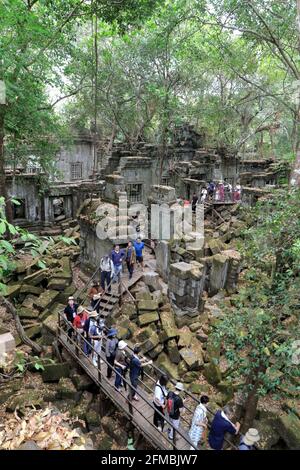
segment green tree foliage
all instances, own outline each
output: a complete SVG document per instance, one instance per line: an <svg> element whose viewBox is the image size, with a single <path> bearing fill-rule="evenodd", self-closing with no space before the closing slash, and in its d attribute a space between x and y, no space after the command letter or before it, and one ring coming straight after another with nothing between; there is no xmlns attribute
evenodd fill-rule
<svg viewBox="0 0 300 470"><path fill-rule="evenodd" d="M253 226L245 231L242 248L244 256L243 286L232 301L234 307L225 309L224 318L216 328L213 336L215 341L222 344L231 371L231 378L242 380L243 384L242 389L246 396L246 420L248 427L255 416L258 397L274 390L278 394L297 394L300 375L298 361L293 361L294 347L299 336L300 240L300 221L299 190L291 194L282 193L254 208L251 215Z"/></svg>

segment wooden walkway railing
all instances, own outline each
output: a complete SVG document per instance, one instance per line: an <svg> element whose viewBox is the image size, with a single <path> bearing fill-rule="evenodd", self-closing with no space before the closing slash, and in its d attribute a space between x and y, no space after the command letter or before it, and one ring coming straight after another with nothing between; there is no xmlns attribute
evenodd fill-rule
<svg viewBox="0 0 300 470"><path fill-rule="evenodd" d="M153 402L154 387L158 379L165 373L153 363L144 369L143 380L139 379L138 388L133 387L128 379L121 377L127 391L121 390L117 391L114 386L115 377L108 379L106 373L108 364L105 354L105 344L107 340L104 336L100 355L88 340L76 332L75 328L66 319L64 313L60 312L58 316L57 341L68 352L100 389L128 418L139 431L155 448L165 450L189 450L193 446L188 434L195 408L199 405L200 400L188 391L183 392L190 403L187 405L187 399L183 400L185 406L181 410L181 424L179 429L175 429L168 416L155 411L165 420L165 431L169 428L173 428L174 440L170 441L166 432L160 432L153 422L153 416L155 408ZM125 282L121 278L117 287L115 284L116 291L119 295L121 303L123 294L127 294L132 302L136 303ZM232 442L225 438L225 448L232 450L238 450ZM130 389L134 390L135 394L139 397L139 401L131 401L129 394ZM98 268L91 278L81 290L80 294L86 289L99 270ZM85 342L91 350L90 356L86 355L82 349ZM214 414L207 406L208 413L211 418ZM73 332L71 339L67 333L71 328ZM92 355L96 359L97 366L93 364ZM128 345L127 350L132 354L132 348ZM133 285L140 278L141 274L134 280ZM112 367L114 373L120 375L116 369ZM170 379L171 383L175 384L174 380ZM106 294L107 288L101 297ZM208 424L210 428L210 418Z"/></svg>

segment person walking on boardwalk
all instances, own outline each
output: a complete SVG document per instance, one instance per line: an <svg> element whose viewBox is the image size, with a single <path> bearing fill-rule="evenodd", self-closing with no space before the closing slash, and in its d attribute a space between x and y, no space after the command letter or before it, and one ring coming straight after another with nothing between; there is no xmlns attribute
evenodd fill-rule
<svg viewBox="0 0 300 470"><path fill-rule="evenodd" d="M136 254L136 260L139 264L141 266L142 270L144 269L143 252L145 246L140 237L139 236L135 242L134 241L134 246Z"/></svg>
<svg viewBox="0 0 300 470"><path fill-rule="evenodd" d="M192 199L191 203L192 207L192 212L195 213L196 211L196 207L198 203L198 199L199 199L196 193L194 193Z"/></svg>
<svg viewBox="0 0 300 470"><path fill-rule="evenodd" d="M121 280L122 268L122 264L125 257L125 253L124 250L121 250L119 245L115 245L115 246L111 253L111 259L113 263L113 267L114 273L112 281L114 283Z"/></svg>
<svg viewBox="0 0 300 470"><path fill-rule="evenodd" d="M238 434L240 427L240 423L236 422L234 425L231 420L233 417L233 410L229 406L225 406L223 410L218 410L215 415L213 420L211 426L208 439L210 447L215 450L222 450L225 434L225 433L229 433L234 435Z"/></svg>
<svg viewBox="0 0 300 470"><path fill-rule="evenodd" d="M114 366L114 362L118 344L117 334L117 330L113 328L108 331L107 335L106 350L106 359L108 363L107 368L107 378L110 379L113 371L112 368Z"/></svg>
<svg viewBox="0 0 300 470"><path fill-rule="evenodd" d="M79 305L75 303L73 295L68 298L68 303L64 310L64 313L66 321L71 325L73 325L74 320L77 313L78 306ZM68 327L68 338L71 338L72 336L73 330L72 326Z"/></svg>
<svg viewBox="0 0 300 470"><path fill-rule="evenodd" d="M99 366L98 365L98 356L100 356L102 349L102 341L104 333L103 323L101 323L101 317L99 321L99 317L96 311L93 311L90 315L89 337L92 345L93 346L92 355L92 360L95 367ZM100 363L104 363L103 362L100 358Z"/></svg>
<svg viewBox="0 0 300 470"><path fill-rule="evenodd" d="M101 275L100 273L101 279L101 287L103 291L108 290L109 293L111 290L111 283L114 273L114 266L113 262L109 256L110 255L106 255L101 258L100 263Z"/></svg>
<svg viewBox="0 0 300 470"><path fill-rule="evenodd" d="M180 395L184 390L184 386L181 382L177 382L175 386L175 390L168 393L167 398L167 409L171 423L174 426L168 428L168 436L171 441L172 439L175 445L176 443L176 439L175 430L179 428L180 422L180 409L184 406L182 398Z"/></svg>
<svg viewBox="0 0 300 470"><path fill-rule="evenodd" d="M207 409L205 405L209 402L209 396L203 395L200 399L200 404L196 408L193 415L191 427L189 431L189 437L193 444L190 448L190 450L194 450L198 448L199 442L204 440L204 437L207 426Z"/></svg>
<svg viewBox="0 0 300 470"><path fill-rule="evenodd" d="M88 296L90 300L92 309L94 310L97 303L97 301L95 300L98 296L100 292L100 286L98 282L93 282L92 286L89 290L88 292ZM97 306L97 310L98 312L98 308Z"/></svg>
<svg viewBox="0 0 300 470"><path fill-rule="evenodd" d="M116 371L115 384L115 388L118 392L119 391L123 384L122 378L127 367L128 367L127 358L125 350L127 346L126 342L122 340L120 340L118 344L118 348L117 349L114 363Z"/></svg>
<svg viewBox="0 0 300 470"><path fill-rule="evenodd" d="M77 334L77 342L80 346L82 349L83 343L83 338L85 322L87 321L88 317L88 316L87 312L85 308L81 306L79 306L77 310L77 314L74 319L73 324Z"/></svg>
<svg viewBox="0 0 300 470"><path fill-rule="evenodd" d="M134 267L136 260L136 252L134 246L133 247L131 240L130 242L129 240L128 245L125 251L125 257L128 271L129 275L129 280L132 278Z"/></svg>
<svg viewBox="0 0 300 470"><path fill-rule="evenodd" d="M139 377L142 371L143 367L152 364L152 360L148 360L145 358L140 358L139 355L141 351L141 350L140 346L136 345L133 350L133 353L130 359L129 367L129 371L130 381L132 386L129 393L129 397L127 397L131 400L133 399L137 401L139 400L138 396L137 396L135 391L137 388Z"/></svg>
<svg viewBox="0 0 300 470"><path fill-rule="evenodd" d="M162 432L164 427L164 418L160 414L164 415L164 411L166 407L167 403L167 397L168 393L166 387L169 380L166 375L162 375L155 385L154 393L154 397L153 401L155 409L154 413L153 420L154 425L158 428L158 430Z"/></svg>

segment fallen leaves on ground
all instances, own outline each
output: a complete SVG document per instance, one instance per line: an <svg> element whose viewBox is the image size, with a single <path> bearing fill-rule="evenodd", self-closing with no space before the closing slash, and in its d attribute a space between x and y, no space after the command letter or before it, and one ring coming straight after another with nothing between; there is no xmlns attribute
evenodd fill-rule
<svg viewBox="0 0 300 470"><path fill-rule="evenodd" d="M77 429L70 429L69 425L70 419L67 413L60 413L54 412L49 408L42 410L32 410L22 419L15 413L13 417L0 426L0 448L6 450L13 450L18 448L27 441L34 441L42 450L85 450L84 439Z"/></svg>

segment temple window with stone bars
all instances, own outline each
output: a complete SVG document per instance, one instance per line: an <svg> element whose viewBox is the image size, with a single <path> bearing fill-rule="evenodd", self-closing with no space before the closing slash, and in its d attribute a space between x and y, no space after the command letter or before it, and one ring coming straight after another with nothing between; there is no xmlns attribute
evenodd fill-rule
<svg viewBox="0 0 300 470"><path fill-rule="evenodd" d="M128 199L130 203L138 203L142 202L143 194L143 185L139 183L138 184L134 183L135 184L128 184L127 187L127 193Z"/></svg>
<svg viewBox="0 0 300 470"><path fill-rule="evenodd" d="M77 180L82 178L82 163L72 163L71 166L71 179L73 180Z"/></svg>

